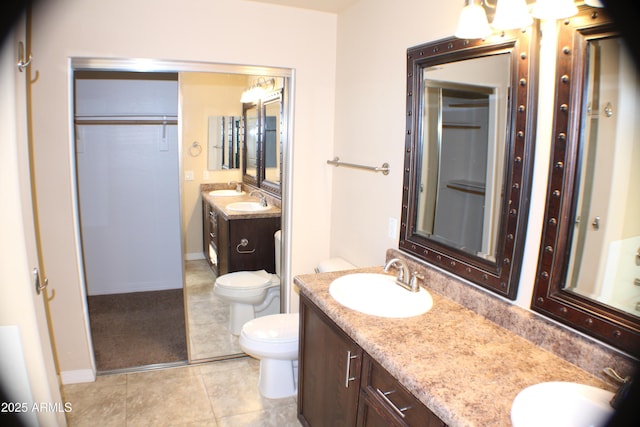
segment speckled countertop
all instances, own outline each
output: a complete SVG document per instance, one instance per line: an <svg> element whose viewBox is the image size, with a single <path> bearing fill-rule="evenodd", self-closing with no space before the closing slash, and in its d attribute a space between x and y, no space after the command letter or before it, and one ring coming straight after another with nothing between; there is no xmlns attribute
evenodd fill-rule
<svg viewBox="0 0 640 427"><path fill-rule="evenodd" d="M424 315L406 319L388 319L362 314L342 306L331 297L328 290L331 281L342 275L357 272L383 272L381 267L357 270L296 276L294 280L301 292L317 305L340 327L433 412L449 426L510 426L510 410L513 399L523 388L537 383L551 381L572 381L612 390L611 386L587 372L428 288L433 298L433 308Z"/></svg>
<svg viewBox="0 0 640 427"><path fill-rule="evenodd" d="M202 198L217 209L218 212L228 219L266 218L273 217L281 217L281 208L272 197L266 195L268 203L269 209L263 211L251 212L231 211L226 208L230 203L250 201L254 202L260 200L256 197L250 197L249 194L251 190L247 191L244 189L244 193L236 196L212 196L208 193L215 187L202 187L201 190Z"/></svg>

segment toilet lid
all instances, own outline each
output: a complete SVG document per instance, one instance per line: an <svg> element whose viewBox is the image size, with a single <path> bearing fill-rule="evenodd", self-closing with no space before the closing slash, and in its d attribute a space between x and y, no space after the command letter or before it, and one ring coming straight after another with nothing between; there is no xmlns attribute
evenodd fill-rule
<svg viewBox="0 0 640 427"><path fill-rule="evenodd" d="M238 289L250 289L266 287L272 284L275 275L269 273L264 270L260 270L258 271L242 271L225 274L216 279L216 283L221 286Z"/></svg>
<svg viewBox="0 0 640 427"><path fill-rule="evenodd" d="M291 313L289 314L278 314L259 317L248 322L243 325L242 332L249 338L256 341L273 342L290 342L298 340L299 320L299 313Z"/></svg>

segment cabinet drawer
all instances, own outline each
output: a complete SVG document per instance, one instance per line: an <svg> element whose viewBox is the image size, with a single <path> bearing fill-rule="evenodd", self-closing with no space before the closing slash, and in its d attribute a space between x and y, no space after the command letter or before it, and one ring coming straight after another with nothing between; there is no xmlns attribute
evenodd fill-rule
<svg viewBox="0 0 640 427"><path fill-rule="evenodd" d="M363 362L362 388L368 398L368 404L379 407L377 413L382 409L396 425L404 426L442 427L446 425L375 361L365 354Z"/></svg>

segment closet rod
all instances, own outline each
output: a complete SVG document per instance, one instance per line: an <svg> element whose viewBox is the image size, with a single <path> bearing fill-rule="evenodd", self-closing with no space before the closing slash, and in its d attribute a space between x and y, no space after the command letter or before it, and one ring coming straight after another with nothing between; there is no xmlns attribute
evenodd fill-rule
<svg viewBox="0 0 640 427"><path fill-rule="evenodd" d="M76 117L73 122L78 125L177 125L177 118L173 116L96 116L88 116L84 117Z"/></svg>
<svg viewBox="0 0 640 427"><path fill-rule="evenodd" d="M342 166L372 171L377 172L381 172L385 175L389 175L389 164L385 163L380 167L368 166L350 163L340 161L339 157L336 157L332 160L327 160L327 164L333 165L337 167Z"/></svg>

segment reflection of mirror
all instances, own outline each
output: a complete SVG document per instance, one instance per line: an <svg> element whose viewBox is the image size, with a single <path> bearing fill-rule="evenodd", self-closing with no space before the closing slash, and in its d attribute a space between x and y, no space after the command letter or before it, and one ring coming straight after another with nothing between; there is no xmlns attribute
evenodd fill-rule
<svg viewBox="0 0 640 427"><path fill-rule="evenodd" d="M272 93L262 99L263 123L264 155L264 168L260 187L277 194L281 193L280 187L281 177L281 138L282 116L282 90Z"/></svg>
<svg viewBox="0 0 640 427"><path fill-rule="evenodd" d="M523 247L532 158L534 82L529 80L529 68L533 62L529 50L533 29L524 32L516 31L482 40L446 39L408 49L408 78L407 126L400 249L504 296L515 298Z"/></svg>
<svg viewBox="0 0 640 427"><path fill-rule="evenodd" d="M240 134L241 124L242 118L231 116L209 116L208 119L207 170L233 169L239 168L241 155L240 143L241 139Z"/></svg>
<svg viewBox="0 0 640 427"><path fill-rule="evenodd" d="M243 150L244 154L243 161L243 180L253 185L258 186L258 159L260 155L259 151L260 115L258 104L254 103L246 103L243 105L244 131L244 146Z"/></svg>
<svg viewBox="0 0 640 427"><path fill-rule="evenodd" d="M552 167L540 259L532 308L633 354L640 354L640 229L640 193L637 188L640 159L640 129L638 120L640 92L639 77L621 39L614 34L603 16L593 17L591 8L583 8L581 14L560 30L558 47L555 123Z"/></svg>

